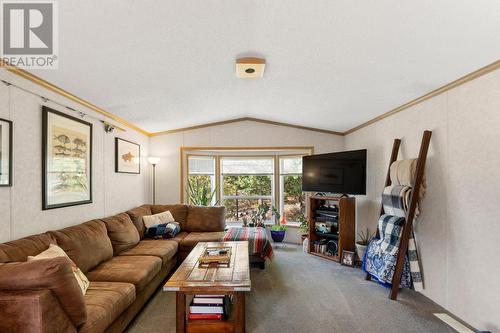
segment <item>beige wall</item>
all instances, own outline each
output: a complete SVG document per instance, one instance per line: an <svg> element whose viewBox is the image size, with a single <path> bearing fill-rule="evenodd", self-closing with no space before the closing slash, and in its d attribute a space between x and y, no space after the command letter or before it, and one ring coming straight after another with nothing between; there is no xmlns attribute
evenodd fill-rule
<svg viewBox="0 0 500 333"><path fill-rule="evenodd" d="M379 211L380 194L383 187L393 139L402 138L400 158L412 158L417 156L423 129L429 129L433 131L427 167L427 193L422 203L422 213L416 226L416 233L423 266L425 289L424 294L476 328L500 333L500 249L499 244L500 222L500 69L346 136L345 149L368 148L368 173L367 196L358 197L358 228L368 226L374 231Z"/></svg>
<svg viewBox="0 0 500 333"><path fill-rule="evenodd" d="M157 170L157 203L176 203L180 201L180 147L184 146L197 147L210 147L229 146L250 147L260 146L264 147L291 146L315 146L315 153L322 153L343 150L344 137L328 134L280 126L259 123L251 121L234 123L152 137L150 141L151 154L162 158ZM286 241L299 243L300 239L296 232L298 228L290 228L291 232L287 232Z"/></svg>
<svg viewBox="0 0 500 333"><path fill-rule="evenodd" d="M274 125L264 124L251 121L245 121L210 127L151 137L150 142L150 150L152 155L160 157L161 161L157 168L157 203L176 203L180 201L180 147L184 146L195 147L222 147L226 146L248 147L315 146L315 153L319 153L342 150L344 142L343 137L329 134Z"/></svg>
<svg viewBox="0 0 500 333"><path fill-rule="evenodd" d="M12 119L14 136L13 149L13 187L0 187L0 243L28 235L77 224L87 220L117 213L149 201L149 176L148 165L143 157L141 164L141 175L118 174L114 173L114 137L119 136L141 144L141 156L148 156L149 138L132 130L110 134L104 133L102 125L98 120L86 117L85 120L93 123L93 203L85 205L42 211L41 169L42 105L67 113L71 112L51 102L44 103L40 98L13 87L8 87L0 82L0 118ZM47 97L58 102L89 114L93 112L64 98L2 69L0 73L0 78Z"/></svg>

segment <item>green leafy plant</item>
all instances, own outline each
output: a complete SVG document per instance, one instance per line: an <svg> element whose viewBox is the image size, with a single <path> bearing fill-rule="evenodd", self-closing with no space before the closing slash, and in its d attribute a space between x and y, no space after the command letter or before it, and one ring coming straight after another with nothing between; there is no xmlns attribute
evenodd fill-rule
<svg viewBox="0 0 500 333"><path fill-rule="evenodd" d="M251 214L251 219L255 227L264 227L264 223L270 210L272 211L275 217L275 225L279 225L279 220L280 222L281 215L278 209L274 206L269 206L269 205L265 203L261 203L257 208L257 210L254 210Z"/></svg>
<svg viewBox="0 0 500 333"><path fill-rule="evenodd" d="M245 215L242 217L243 227L247 227L248 225L248 217L249 216Z"/></svg>
<svg viewBox="0 0 500 333"><path fill-rule="evenodd" d="M368 245L368 244L375 235L375 232L372 233L367 227L365 232L362 231L357 234L358 235L358 239L357 244L362 245Z"/></svg>
<svg viewBox="0 0 500 333"><path fill-rule="evenodd" d="M216 194L216 189L210 192L210 186L199 179L195 178L188 181L188 186L187 191L188 195L189 203L193 205L206 206L211 206L214 198ZM216 206L219 202L214 202Z"/></svg>
<svg viewBox="0 0 500 333"><path fill-rule="evenodd" d="M261 203L257 208L257 210L254 210L251 214L251 219L255 227L264 227L264 221L266 220L266 216L269 211L270 207L270 206L265 203Z"/></svg>
<svg viewBox="0 0 500 333"><path fill-rule="evenodd" d="M299 228L300 232L305 233L307 233L309 229L309 224L307 218L301 213L297 218L297 222L300 222Z"/></svg>
<svg viewBox="0 0 500 333"><path fill-rule="evenodd" d="M287 230L287 226L285 225L276 224L274 225L269 229L272 231L285 231Z"/></svg>

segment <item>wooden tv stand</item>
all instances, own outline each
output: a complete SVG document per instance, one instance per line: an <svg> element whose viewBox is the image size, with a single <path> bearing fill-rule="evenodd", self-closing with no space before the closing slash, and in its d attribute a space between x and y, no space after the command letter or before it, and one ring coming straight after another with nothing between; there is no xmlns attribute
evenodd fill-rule
<svg viewBox="0 0 500 333"><path fill-rule="evenodd" d="M308 234L309 238L308 253L324 258L338 262L340 262L343 250L351 251L355 251L355 197L314 196L310 196L309 201L308 219L309 225L309 230ZM326 204L337 207L338 221L338 228L329 233L321 233L316 231L316 222L324 222L316 220L316 212L321 206ZM329 255L315 252L314 247L314 242L322 239L337 241L338 251L336 255Z"/></svg>

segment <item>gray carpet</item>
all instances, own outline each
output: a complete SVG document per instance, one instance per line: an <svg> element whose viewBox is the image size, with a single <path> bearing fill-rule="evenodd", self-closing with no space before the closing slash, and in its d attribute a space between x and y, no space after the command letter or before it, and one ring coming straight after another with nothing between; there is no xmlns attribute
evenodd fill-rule
<svg viewBox="0 0 500 333"><path fill-rule="evenodd" d="M275 259L265 270L251 268L252 290L247 297L247 332L257 333L272 332L300 333L327 332L454 332L453 330L433 316L432 312L443 312L442 308L421 295L409 290L401 291L398 301L388 300L388 290L372 282L365 281L361 269L348 267L303 253L301 247L287 244L284 248L275 249ZM127 333L175 332L175 300L174 293L159 290L130 326Z"/></svg>

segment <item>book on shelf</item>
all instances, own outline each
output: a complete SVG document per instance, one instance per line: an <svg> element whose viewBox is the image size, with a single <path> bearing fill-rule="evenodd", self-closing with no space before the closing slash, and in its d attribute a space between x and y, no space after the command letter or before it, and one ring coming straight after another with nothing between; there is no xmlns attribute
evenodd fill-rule
<svg viewBox="0 0 500 333"><path fill-rule="evenodd" d="M215 305L215 304L222 305L224 301L224 299L223 297L217 298L219 297L196 297L194 298L193 299L193 304L198 305L198 304L202 305L206 304Z"/></svg>
<svg viewBox="0 0 500 333"><path fill-rule="evenodd" d="M206 304L202 305L190 305L190 313L199 314L224 314L224 307L221 305L217 305Z"/></svg>
<svg viewBox="0 0 500 333"><path fill-rule="evenodd" d="M188 315L188 319L191 320L221 320L223 319L223 315L221 314L199 314L191 313Z"/></svg>
<svg viewBox="0 0 500 333"><path fill-rule="evenodd" d="M191 302L189 308L190 314L211 315L217 314L221 316L221 318L212 318L215 319L221 319L229 316L230 306L231 301L229 296L225 295L196 295Z"/></svg>

